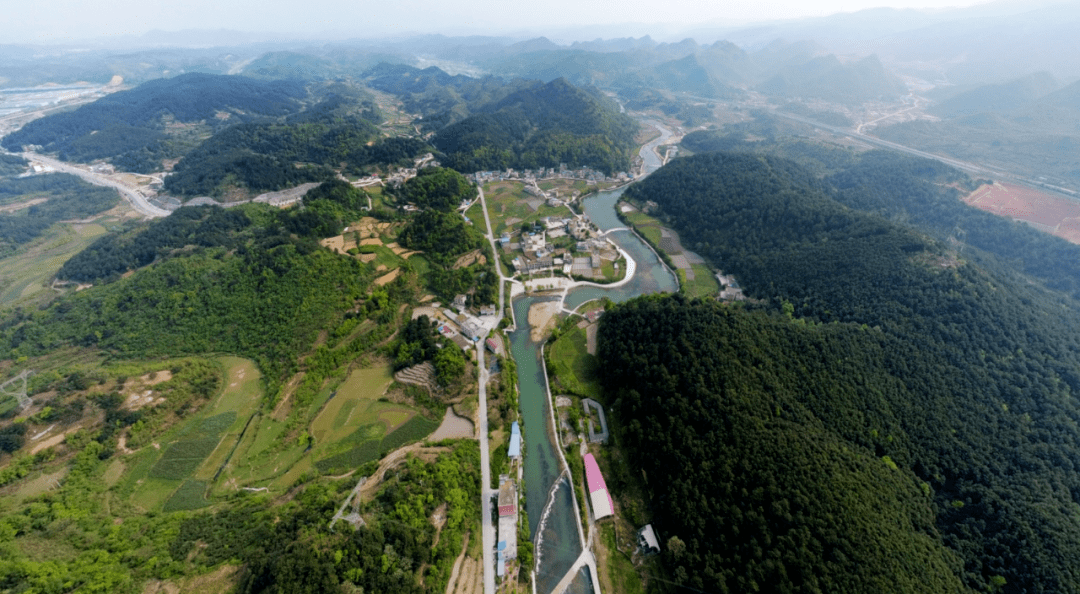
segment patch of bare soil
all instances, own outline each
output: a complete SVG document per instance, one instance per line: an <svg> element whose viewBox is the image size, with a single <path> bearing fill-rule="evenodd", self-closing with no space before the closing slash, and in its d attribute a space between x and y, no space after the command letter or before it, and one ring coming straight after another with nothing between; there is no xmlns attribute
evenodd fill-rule
<svg viewBox="0 0 1080 594"><path fill-rule="evenodd" d="M477 249L460 256L452 267L454 270L469 266L475 263L486 264L486 258L479 249Z"/></svg>
<svg viewBox="0 0 1080 594"><path fill-rule="evenodd" d="M546 301L533 304L528 313L528 322L531 328L531 337L533 341L538 342L542 341L547 334L556 324L556 315L560 310L560 301Z"/></svg>
<svg viewBox="0 0 1080 594"><path fill-rule="evenodd" d="M0 212L12 212L31 207L32 206L46 202L48 198L38 198L7 205L0 206Z"/></svg>
<svg viewBox="0 0 1080 594"><path fill-rule="evenodd" d="M283 391L283 396L271 416L276 420L281 421L286 420L291 409L291 399L292 395L300 384L304 376L302 372L294 375L286 385Z"/></svg>
<svg viewBox="0 0 1080 594"><path fill-rule="evenodd" d="M588 354L592 355L596 355L597 347L597 333L598 325L594 323L589 325L586 329L587 349Z"/></svg>
<svg viewBox="0 0 1080 594"><path fill-rule="evenodd" d="M447 594L479 594L483 591L482 584L482 575L480 572L480 563L476 560L469 557L461 558L461 566L458 572L456 581L452 578L447 587Z"/></svg>
<svg viewBox="0 0 1080 594"><path fill-rule="evenodd" d="M453 566L451 575L448 581L445 594L454 594L457 588L458 580L465 577L463 570L465 562L470 560L466 558L466 553L471 535L466 532L462 549Z"/></svg>
<svg viewBox="0 0 1080 594"><path fill-rule="evenodd" d="M31 454L35 454L45 449L58 445L63 442L66 434L65 433L61 433L50 438L34 446L31 451Z"/></svg>
<svg viewBox="0 0 1080 594"><path fill-rule="evenodd" d="M175 582L169 581L149 580L144 586L141 594L177 594L191 592L225 592L230 591L235 587L240 571L240 566L225 565L208 574L186 578Z"/></svg>
<svg viewBox="0 0 1080 594"><path fill-rule="evenodd" d="M400 269L394 269L394 270L382 276L375 280L376 285L383 286L393 281L400 273Z"/></svg>
<svg viewBox="0 0 1080 594"><path fill-rule="evenodd" d="M473 424L471 420L457 415L451 406L447 408L443 421L429 439L435 443L444 439L473 439L475 433Z"/></svg>

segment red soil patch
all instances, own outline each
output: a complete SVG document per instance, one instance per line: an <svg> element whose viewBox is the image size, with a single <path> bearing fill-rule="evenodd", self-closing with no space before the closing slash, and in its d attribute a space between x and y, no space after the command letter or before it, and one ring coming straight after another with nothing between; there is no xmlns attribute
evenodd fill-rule
<svg viewBox="0 0 1080 594"><path fill-rule="evenodd" d="M1030 223L1035 227L1063 238L1071 242L1080 244L1080 202L1042 192L1028 187L1007 183L997 183L981 187L963 200L968 204L995 214Z"/></svg>

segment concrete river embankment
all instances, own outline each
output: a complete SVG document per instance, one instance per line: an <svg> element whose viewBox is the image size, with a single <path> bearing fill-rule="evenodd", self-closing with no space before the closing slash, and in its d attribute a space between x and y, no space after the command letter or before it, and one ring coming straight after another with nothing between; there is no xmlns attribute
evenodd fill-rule
<svg viewBox="0 0 1080 594"><path fill-rule="evenodd" d="M536 593L550 594L582 553L582 541L570 483L560 458L552 424L551 403L542 364L542 341L533 340L527 321L529 308L536 302L550 298L520 295L513 303L518 329L510 335L511 350L518 369L521 414L526 428L526 451L524 472L526 491L526 508L536 548ZM652 250L631 231L613 231L609 237L636 262L633 279L615 288L588 286L571 289L564 299L564 308L574 309L587 301L604 297L619 302L641 295L657 292L672 292L678 289L677 281ZM603 230L624 227L615 212L615 205L626 187L587 198L583 205L584 212ZM641 149L647 173L658 168L660 163L654 149L672 135L669 131L652 122L661 132L661 136ZM577 593L593 592L590 580L594 579L585 567L567 591Z"/></svg>

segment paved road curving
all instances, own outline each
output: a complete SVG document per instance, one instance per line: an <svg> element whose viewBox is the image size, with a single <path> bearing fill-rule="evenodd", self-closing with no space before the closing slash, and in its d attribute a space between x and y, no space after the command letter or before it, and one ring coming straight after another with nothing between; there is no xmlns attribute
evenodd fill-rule
<svg viewBox="0 0 1080 594"><path fill-rule="evenodd" d="M31 152L24 152L22 155L25 159L42 163L58 171L75 175L91 184L114 188L128 201L135 210L149 217L156 218L168 216L172 212L153 205L139 192L109 178L63 162Z"/></svg>

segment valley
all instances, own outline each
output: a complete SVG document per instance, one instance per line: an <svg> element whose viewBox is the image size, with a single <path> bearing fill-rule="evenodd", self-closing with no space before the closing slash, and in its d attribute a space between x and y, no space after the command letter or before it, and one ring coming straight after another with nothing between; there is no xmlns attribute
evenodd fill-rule
<svg viewBox="0 0 1080 594"><path fill-rule="evenodd" d="M1080 409L1072 396L1080 387L1080 204L1072 154L1077 70L1017 46L1041 71L991 70L993 47L958 56L923 34L954 17L981 31L975 7L883 25L861 12L847 26L828 18L668 39L442 36L117 51L105 48L0 56L0 121L0 584L5 592L338 592L599 594L613 592L1075 592ZM913 43L942 53L917 60ZM829 29L822 43L799 36Z"/></svg>

